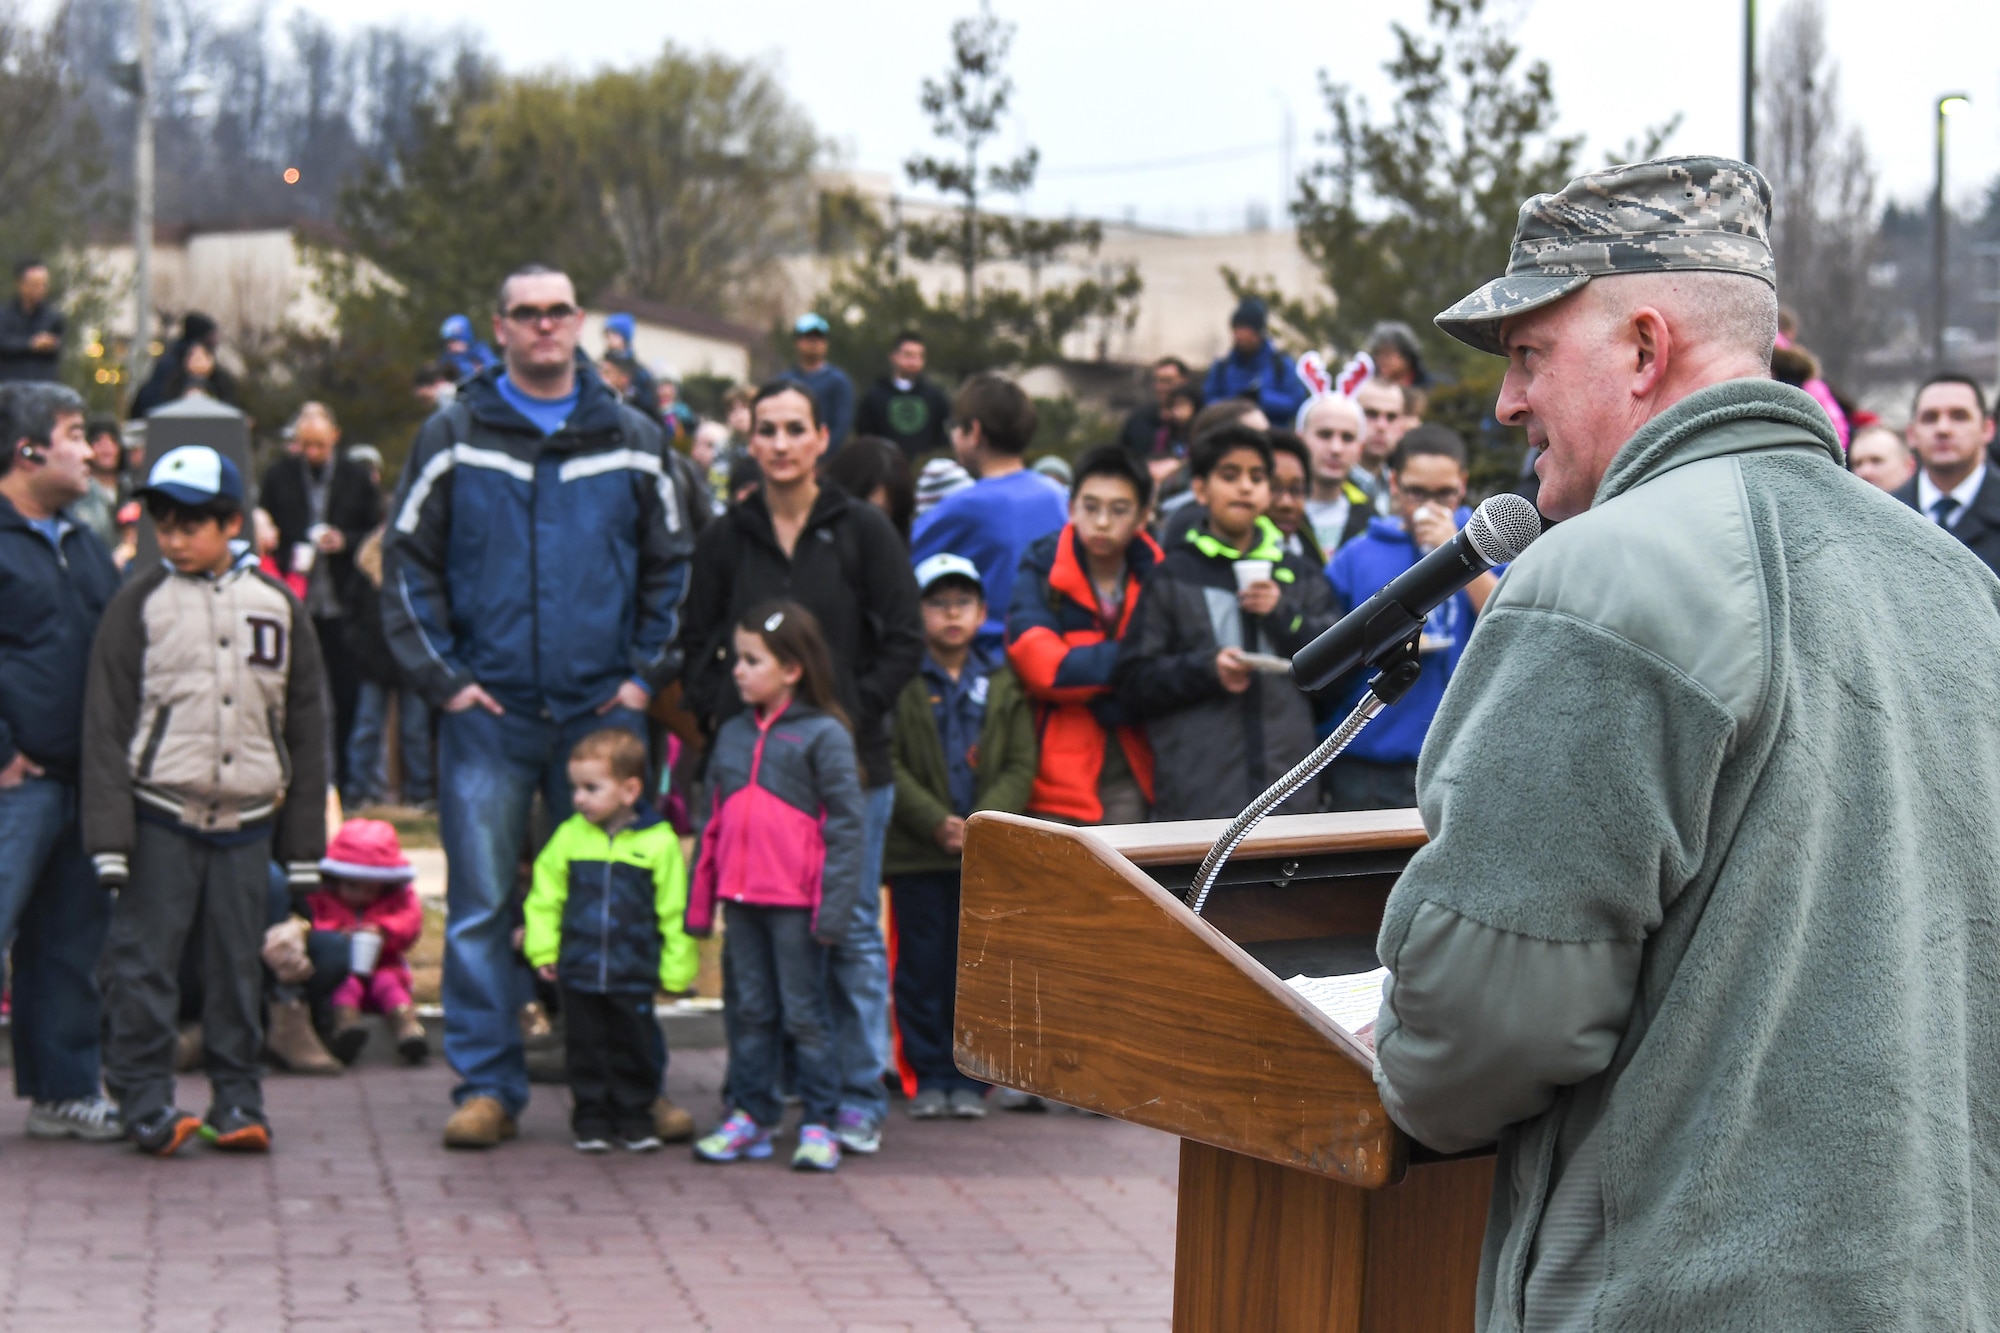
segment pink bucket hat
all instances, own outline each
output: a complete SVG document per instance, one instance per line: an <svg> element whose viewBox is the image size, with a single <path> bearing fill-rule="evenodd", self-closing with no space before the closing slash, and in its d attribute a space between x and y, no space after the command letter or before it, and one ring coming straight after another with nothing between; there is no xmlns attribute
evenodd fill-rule
<svg viewBox="0 0 2000 1333"><path fill-rule="evenodd" d="M395 827L382 820L360 818L346 821L328 846L326 856L318 863L321 875L374 883L405 883L415 879L415 872L402 851Z"/></svg>

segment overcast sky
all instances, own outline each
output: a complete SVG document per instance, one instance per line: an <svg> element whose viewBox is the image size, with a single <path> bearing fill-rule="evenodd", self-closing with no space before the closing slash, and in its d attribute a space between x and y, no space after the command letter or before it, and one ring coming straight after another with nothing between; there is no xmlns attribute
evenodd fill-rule
<svg viewBox="0 0 2000 1333"><path fill-rule="evenodd" d="M1096 4L1064 0L995 0L998 14L1016 23L1014 143L1039 146L1044 170L1029 207L1184 227L1239 226L1253 201L1275 211L1283 178L1282 125L1290 108L1295 165L1303 166L1328 121L1317 85L1321 70L1383 100L1391 19L1420 22L1424 0L1387 0L1359 19L1354 5L1270 0ZM667 42L768 61L850 166L891 173L929 137L916 102L920 80L947 63L949 19L975 4L916 0L642 4L613 0L426 0L423 22L474 28L509 69L636 63ZM1525 54L1551 64L1562 129L1587 134L1587 164L1678 112L1685 117L1669 151L1739 153L1742 0L1683 0L1663 6L1609 6L1602 0L1496 0L1514 17ZM1969 197L2000 169L2000 7L1984 0L1916 0L1893 12L1874 0L1825 0L1845 110L1864 132L1889 194L1914 201L1931 189L1934 100L1944 92L1967 92L1973 106L1949 122L1953 198ZM338 25L403 21L414 11L408 0L297 0ZM1767 24L1781 0L1758 5Z"/></svg>

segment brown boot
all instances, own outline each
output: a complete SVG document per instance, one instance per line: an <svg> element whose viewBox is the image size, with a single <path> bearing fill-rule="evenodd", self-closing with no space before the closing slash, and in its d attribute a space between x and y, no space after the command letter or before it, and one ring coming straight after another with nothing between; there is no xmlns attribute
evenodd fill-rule
<svg viewBox="0 0 2000 1333"><path fill-rule="evenodd" d="M333 1010L333 1035L327 1046L342 1065L352 1065L368 1040L369 1032L362 1024L360 1010L352 1006L335 1006Z"/></svg>
<svg viewBox="0 0 2000 1333"><path fill-rule="evenodd" d="M655 1137L666 1143L682 1142L692 1139L695 1127L692 1115L662 1095L652 1104L651 1113Z"/></svg>
<svg viewBox="0 0 2000 1333"><path fill-rule="evenodd" d="M328 1076L341 1074L344 1068L325 1048L314 1029L308 1006L302 999L274 1003L270 1006L265 1055L267 1060L278 1068L295 1074Z"/></svg>
<svg viewBox="0 0 2000 1333"><path fill-rule="evenodd" d="M506 1113L496 1098L474 1095L458 1107L446 1124L443 1137L446 1148L465 1149L486 1149L517 1136L518 1130L515 1120Z"/></svg>
<svg viewBox="0 0 2000 1333"><path fill-rule="evenodd" d="M427 1034L412 1005L404 1005L394 1010L390 1017L399 1057L408 1065L424 1064L430 1052Z"/></svg>
<svg viewBox="0 0 2000 1333"><path fill-rule="evenodd" d="M177 1035L175 1047L175 1070L180 1073L192 1072L200 1068L204 1060L203 1030L198 1022L180 1029Z"/></svg>

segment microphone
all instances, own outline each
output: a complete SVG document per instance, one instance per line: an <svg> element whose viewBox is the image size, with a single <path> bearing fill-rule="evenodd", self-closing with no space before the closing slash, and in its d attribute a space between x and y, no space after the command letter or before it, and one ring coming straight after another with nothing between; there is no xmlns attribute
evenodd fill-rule
<svg viewBox="0 0 2000 1333"><path fill-rule="evenodd" d="M1541 534L1542 520L1533 503L1518 495L1504 492L1481 503L1462 532L1440 545L1301 650L1292 660L1292 677L1301 690L1319 690L1358 667L1371 664L1416 634L1425 616L1491 567L1515 560Z"/></svg>

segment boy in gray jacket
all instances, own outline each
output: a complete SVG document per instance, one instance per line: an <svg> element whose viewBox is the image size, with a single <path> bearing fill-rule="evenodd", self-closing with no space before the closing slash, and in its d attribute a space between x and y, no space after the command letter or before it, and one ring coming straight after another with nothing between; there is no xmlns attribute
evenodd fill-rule
<svg viewBox="0 0 2000 1333"><path fill-rule="evenodd" d="M326 776L324 686L318 643L299 602L235 539L243 526L243 487L235 465L207 446L187 446L162 456L141 493L156 526L163 562L128 582L107 609L94 644L87 690L82 783L83 837L102 883L118 894L104 965L109 1026L105 1080L139 1149L170 1156L198 1131L225 1151L263 1152L270 1146L260 1087L262 948L270 861L282 860L295 891L316 887L325 838ZM205 1122L172 1105L179 962L198 921L204 970L203 1037L213 1101Z"/></svg>

